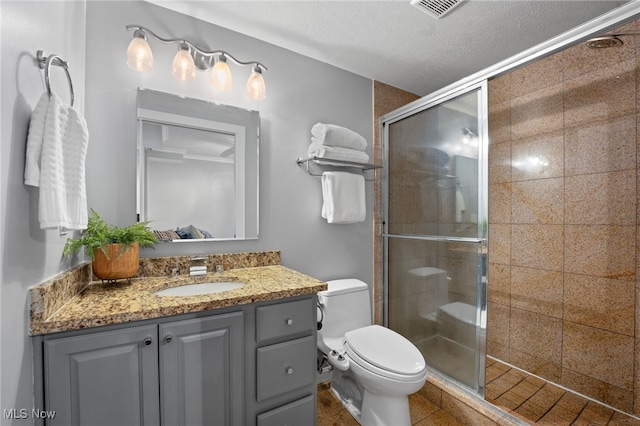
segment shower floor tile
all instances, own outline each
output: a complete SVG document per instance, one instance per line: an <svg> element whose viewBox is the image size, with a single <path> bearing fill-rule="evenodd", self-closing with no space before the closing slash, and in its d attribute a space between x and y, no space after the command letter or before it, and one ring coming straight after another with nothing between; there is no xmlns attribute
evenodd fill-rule
<svg viewBox="0 0 640 426"><path fill-rule="evenodd" d="M604 426L623 425L640 426L640 420L616 411L552 384L514 368L492 358L486 358L486 400L528 423L537 425L570 426Z"/></svg>

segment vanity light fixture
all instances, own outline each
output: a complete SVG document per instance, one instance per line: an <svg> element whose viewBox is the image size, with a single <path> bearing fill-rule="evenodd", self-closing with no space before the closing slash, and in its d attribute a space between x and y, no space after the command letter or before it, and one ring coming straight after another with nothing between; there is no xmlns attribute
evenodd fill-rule
<svg viewBox="0 0 640 426"><path fill-rule="evenodd" d="M246 92L249 97L256 100L264 100L266 95L266 89L262 71L268 69L258 61L243 62L238 60L227 52L222 50L206 51L199 48L189 41L182 39L166 39L158 36L150 30L142 26L130 24L126 26L126 30L134 30L133 37L127 49L127 65L132 69L142 72L150 72L153 68L153 55L148 42L149 35L161 43L170 44L176 44L178 48L172 67L172 75L182 81L191 81L195 79L196 68L203 71L211 71L210 77L212 86L216 89L228 92L232 87L232 76L228 63L228 59L240 66L252 66L252 72L247 82Z"/></svg>

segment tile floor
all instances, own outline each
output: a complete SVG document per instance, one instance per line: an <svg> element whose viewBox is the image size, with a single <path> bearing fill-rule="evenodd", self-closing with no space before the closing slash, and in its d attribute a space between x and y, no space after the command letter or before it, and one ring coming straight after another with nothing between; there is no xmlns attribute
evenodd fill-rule
<svg viewBox="0 0 640 426"><path fill-rule="evenodd" d="M360 426L357 422L341 404L333 394L329 388L329 384L320 384L318 387L318 394L317 399L318 413L317 426ZM417 393L409 396L411 421L413 426L462 426L463 424L422 396Z"/></svg>
<svg viewBox="0 0 640 426"><path fill-rule="evenodd" d="M627 425L640 426L640 421L556 386L541 379L530 375L493 359L487 357L486 380L486 400L530 424L540 425L567 426L584 426Z"/></svg>
<svg viewBox="0 0 640 426"><path fill-rule="evenodd" d="M487 357L486 381L486 400L531 425L564 426L616 426L621 425L640 426L640 421L556 386L541 379L530 375L493 359ZM409 396L412 426L458 426L463 424L454 417L432 403L418 393ZM328 384L319 384L318 389L318 413L317 426L360 426L330 391Z"/></svg>

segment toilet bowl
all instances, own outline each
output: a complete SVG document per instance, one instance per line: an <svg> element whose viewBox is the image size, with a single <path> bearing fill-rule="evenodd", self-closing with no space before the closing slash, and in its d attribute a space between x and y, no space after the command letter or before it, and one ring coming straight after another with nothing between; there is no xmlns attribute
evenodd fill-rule
<svg viewBox="0 0 640 426"><path fill-rule="evenodd" d="M394 331L378 325L371 325L371 310L369 301L368 286L358 279L328 281L328 290L319 293L318 296L322 325L318 333L318 347L335 370L330 384L332 391L359 423L367 426L374 425L410 425L408 395L421 389L426 381L427 373L425 361L419 350L408 340Z"/></svg>

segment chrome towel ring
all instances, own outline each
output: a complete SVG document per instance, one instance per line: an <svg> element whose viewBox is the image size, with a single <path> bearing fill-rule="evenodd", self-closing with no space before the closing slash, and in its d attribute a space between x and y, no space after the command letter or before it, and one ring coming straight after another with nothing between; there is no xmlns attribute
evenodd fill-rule
<svg viewBox="0 0 640 426"><path fill-rule="evenodd" d="M74 94L72 80L69 71L67 62L63 60L60 56L53 54L45 57L42 50L37 50L37 57L39 68L45 70L45 81L49 97L51 97L50 77L49 77L51 65L59 66L63 68L66 74L69 86L70 92L70 105L73 106L74 102Z"/></svg>

